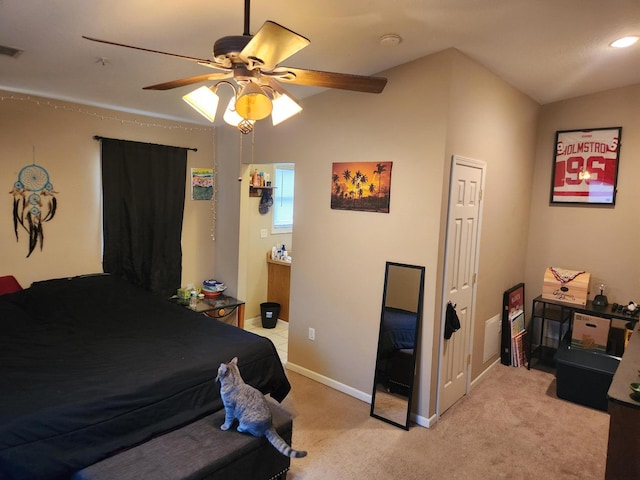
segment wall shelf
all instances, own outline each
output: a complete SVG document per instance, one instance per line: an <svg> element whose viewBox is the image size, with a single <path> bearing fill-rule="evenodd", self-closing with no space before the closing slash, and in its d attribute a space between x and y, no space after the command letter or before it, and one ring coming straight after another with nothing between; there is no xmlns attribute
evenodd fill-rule
<svg viewBox="0 0 640 480"><path fill-rule="evenodd" d="M261 197L262 195L263 190L269 190L271 193L275 187L271 186L256 186L250 185L249 188L249 196L252 197Z"/></svg>

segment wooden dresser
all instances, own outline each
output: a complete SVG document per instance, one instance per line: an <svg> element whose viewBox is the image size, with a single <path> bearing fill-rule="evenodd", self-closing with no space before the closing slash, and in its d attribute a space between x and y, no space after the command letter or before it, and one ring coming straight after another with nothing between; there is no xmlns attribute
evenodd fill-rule
<svg viewBox="0 0 640 480"><path fill-rule="evenodd" d="M620 364L617 369L608 392L610 422L605 479L609 480L636 479L640 478L640 400L640 396L633 395L629 384L640 381L640 332L636 326L622 357Z"/></svg>

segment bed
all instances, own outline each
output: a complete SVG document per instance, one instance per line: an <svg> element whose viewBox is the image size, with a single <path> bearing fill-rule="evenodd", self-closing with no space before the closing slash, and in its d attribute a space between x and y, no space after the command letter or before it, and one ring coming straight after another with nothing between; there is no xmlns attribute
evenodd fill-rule
<svg viewBox="0 0 640 480"><path fill-rule="evenodd" d="M384 307L381 325L380 343L378 353L378 366L377 379L390 391L406 395L413 376L413 367L416 338L416 313L401 309L389 307Z"/></svg>
<svg viewBox="0 0 640 480"><path fill-rule="evenodd" d="M99 274L37 282L25 290L0 296L0 478L10 480L34 479L45 480L68 479L75 471L164 433L181 427L221 409L222 404L215 378L219 364L237 355L244 380L280 402L289 393L290 386L275 348L270 340L209 318L138 288L115 276Z"/></svg>

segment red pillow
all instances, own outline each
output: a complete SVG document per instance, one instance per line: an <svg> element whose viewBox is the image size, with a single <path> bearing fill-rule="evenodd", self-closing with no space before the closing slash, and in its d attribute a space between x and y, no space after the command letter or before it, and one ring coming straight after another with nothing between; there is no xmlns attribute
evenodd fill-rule
<svg viewBox="0 0 640 480"><path fill-rule="evenodd" d="M7 276L0 276L0 295L12 293L22 290L21 286L15 278L14 276L9 275Z"/></svg>

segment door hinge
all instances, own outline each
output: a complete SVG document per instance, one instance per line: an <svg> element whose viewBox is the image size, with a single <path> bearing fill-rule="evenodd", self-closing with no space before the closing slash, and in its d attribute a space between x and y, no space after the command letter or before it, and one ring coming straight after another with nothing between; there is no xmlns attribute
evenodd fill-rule
<svg viewBox="0 0 640 480"><path fill-rule="evenodd" d="M483 191L481 188L479 191L479 201L481 201L483 197Z"/></svg>
<svg viewBox="0 0 640 480"><path fill-rule="evenodd" d="M475 273L473 273L472 278L472 284L475 285L477 281L477 274Z"/></svg>
<svg viewBox="0 0 640 480"><path fill-rule="evenodd" d="M471 354L468 354L467 361L467 365L471 365Z"/></svg>

